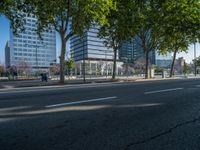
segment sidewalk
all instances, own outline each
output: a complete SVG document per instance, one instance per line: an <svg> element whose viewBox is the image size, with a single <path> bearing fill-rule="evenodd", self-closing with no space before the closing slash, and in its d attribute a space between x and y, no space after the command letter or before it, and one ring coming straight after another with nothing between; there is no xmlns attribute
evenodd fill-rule
<svg viewBox="0 0 200 150"><path fill-rule="evenodd" d="M40 80L28 80L24 81L4 81L6 82L2 81L0 83L0 89L8 89L24 87L36 87L45 86L49 86L64 85L59 83L59 80L48 80L48 82L43 82ZM83 79L74 79L72 80L65 80L65 85L83 84L98 83L114 82L118 82L118 80L114 81L113 81L110 79L86 79L86 82L83 82Z"/></svg>
<svg viewBox="0 0 200 150"><path fill-rule="evenodd" d="M137 82L154 81L170 80L185 79L200 79L199 75L198 77L190 76L186 78L181 76L170 78L163 78L159 76L156 77L152 79L144 79L144 77L117 77L115 81L111 80L111 78L94 78L86 79L86 81L84 84L83 79L78 79L66 80L64 85L86 84L97 83L101 83L118 82ZM26 80L24 81L1 81L0 84L0 89L10 89L24 87L34 87L49 86L53 86L62 85L64 84L60 84L58 80L50 80L47 82L43 82L40 80Z"/></svg>

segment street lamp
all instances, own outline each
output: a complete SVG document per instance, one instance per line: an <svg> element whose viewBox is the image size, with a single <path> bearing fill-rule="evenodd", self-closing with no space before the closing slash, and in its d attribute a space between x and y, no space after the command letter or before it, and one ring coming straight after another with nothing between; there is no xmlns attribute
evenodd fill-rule
<svg viewBox="0 0 200 150"><path fill-rule="evenodd" d="M106 67L106 79L108 75L108 65L107 54L107 50L105 50L105 55Z"/></svg>
<svg viewBox="0 0 200 150"><path fill-rule="evenodd" d="M197 74L197 70L196 57L196 42L194 42L194 69L195 77Z"/></svg>
<svg viewBox="0 0 200 150"><path fill-rule="evenodd" d="M36 50L35 53L36 51L36 70L38 71L39 68L38 63L38 48L41 47L46 47L46 45L42 45L42 46L37 44L37 41L35 45L33 44L25 44L25 46L31 46L37 49Z"/></svg>

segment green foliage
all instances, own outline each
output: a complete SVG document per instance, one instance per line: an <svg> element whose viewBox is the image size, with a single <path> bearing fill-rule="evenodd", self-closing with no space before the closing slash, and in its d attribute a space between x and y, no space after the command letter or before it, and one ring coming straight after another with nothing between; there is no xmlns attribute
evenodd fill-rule
<svg viewBox="0 0 200 150"><path fill-rule="evenodd" d="M75 68L75 64L73 60L72 59L68 59L70 60L66 61L66 65L67 69L71 70Z"/></svg>
<svg viewBox="0 0 200 150"><path fill-rule="evenodd" d="M199 36L200 16L200 5L199 0L192 0L194 1L188 0L180 0L176 1L172 0L169 0L164 3L163 2L162 10L163 22L162 20L161 29L162 37L159 42L160 42L159 51L161 54L166 53L170 51L174 51L178 52L187 51L188 49L189 44L190 44L197 40L198 34Z"/></svg>
<svg viewBox="0 0 200 150"><path fill-rule="evenodd" d="M1 77L3 73L4 74L5 73L5 69L3 65L2 67L0 64L0 75Z"/></svg>
<svg viewBox="0 0 200 150"><path fill-rule="evenodd" d="M32 8L30 4L29 6L26 2L26 0L2 0L4 1L0 1L0 16L3 15L4 15L9 19L14 32L16 34L21 31L24 30L25 18L24 20L25 14L21 12L23 12L28 13Z"/></svg>
<svg viewBox="0 0 200 150"><path fill-rule="evenodd" d="M83 35L83 31L91 26L92 23L103 24L107 23L106 18L106 16L114 5L112 1L113 0L83 0L56 0L58 1L52 0L30 0L30 1L35 7L36 8L34 13L38 16L39 22L38 26L39 32L40 33L44 30L49 27L54 26L57 32L62 33L65 38L64 40L66 41L74 34ZM69 29L69 25L71 25L71 32Z"/></svg>
<svg viewBox="0 0 200 150"><path fill-rule="evenodd" d="M106 47L111 48L114 50L113 69L113 74L112 78L115 79L116 70L117 52L122 45L125 40L128 40L131 35L130 32L131 31L129 27L130 26L129 23L130 22L132 13L129 8L130 6L130 0L125 1L123 0L115 0L116 5L116 9L112 9L108 15L107 16L108 24L104 24L104 25L100 27L98 36L102 39L104 39L104 44L105 42Z"/></svg>
<svg viewBox="0 0 200 150"><path fill-rule="evenodd" d="M119 0L115 0L116 4L116 9L111 10L109 14L107 16L108 24L104 24L104 25L100 27L98 36L103 39L104 39L104 42L107 47L115 49L119 49L119 48L125 40L127 40L130 36L130 31L129 24L131 19L131 15L132 13L129 8L130 4L130 0L129 1Z"/></svg>
<svg viewBox="0 0 200 150"><path fill-rule="evenodd" d="M136 40L137 42L143 50L145 54L145 78L150 78L148 77L149 63L149 52L154 51L152 50L157 50L158 46L159 43L158 43L160 36L160 26L159 26L161 21L160 12L162 5L163 2L160 0L156 0L158 1L150 0L140 1L134 0L136 1L132 1L131 8L133 13L132 18L132 22L130 27L132 30L132 36L133 38L136 34Z"/></svg>
<svg viewBox="0 0 200 150"><path fill-rule="evenodd" d="M164 68L156 66L155 69L155 73L162 73L164 70Z"/></svg>
<svg viewBox="0 0 200 150"><path fill-rule="evenodd" d="M189 73L190 71L190 69L186 62L185 63L184 61L183 72L185 75Z"/></svg>
<svg viewBox="0 0 200 150"><path fill-rule="evenodd" d="M170 77L172 77L176 55L177 53L182 52L187 52L188 48L189 45L199 40L200 30L199 28L200 24L200 5L199 0L175 0L177 1L172 0L168 0L163 3L161 9L161 13L162 21L160 25L160 32L161 38L159 38L159 53L164 54L168 52L173 52L174 54L173 60L171 66Z"/></svg>
<svg viewBox="0 0 200 150"><path fill-rule="evenodd" d="M196 60L196 64L199 68L200 66L200 55ZM194 59L194 61L195 61L195 60Z"/></svg>
<svg viewBox="0 0 200 150"><path fill-rule="evenodd" d="M69 39L70 38L74 35L76 34L77 35L82 36L85 30L90 28L93 23L94 25L94 23L98 25L106 24L107 22L106 16L110 11L110 9L114 9L114 4L112 0L58 0L27 0L30 4L34 6L35 8L33 13L38 17L38 31L39 35L43 31L47 29L51 29L53 26L58 33L59 33L61 39L62 47L61 45L60 67L60 83L64 83L65 60L66 48L66 44Z"/></svg>

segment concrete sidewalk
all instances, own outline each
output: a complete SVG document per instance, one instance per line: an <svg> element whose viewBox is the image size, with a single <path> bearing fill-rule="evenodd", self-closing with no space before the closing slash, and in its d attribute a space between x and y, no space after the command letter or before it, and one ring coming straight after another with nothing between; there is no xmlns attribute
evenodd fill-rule
<svg viewBox="0 0 200 150"><path fill-rule="evenodd" d="M144 79L144 77L117 77L116 80L113 81L111 78L94 78L86 79L86 82L83 82L83 79L78 79L66 80L64 85L84 84L99 83L117 82L140 82L151 81L168 80L186 79L196 79L200 78L200 77L192 77L192 76L185 78L187 77L178 76L180 77L167 78L163 78L159 76L151 79ZM0 89L8 89L24 87L34 87L49 86L53 86L62 85L64 84L60 84L58 80L50 80L47 82L43 82L40 80L26 80L24 81L1 81L0 84Z"/></svg>
<svg viewBox="0 0 200 150"><path fill-rule="evenodd" d="M28 87L34 87L47 86L51 86L62 85L64 84L60 84L58 80L48 80L48 82L43 82L40 80L28 80L24 81L12 81L0 82L0 89L9 89L13 88ZM67 85L82 84L98 83L115 82L119 82L119 80L116 80L114 81L110 79L87 79L86 82L83 82L83 79L74 79L72 80L65 80L65 84L63 85Z"/></svg>

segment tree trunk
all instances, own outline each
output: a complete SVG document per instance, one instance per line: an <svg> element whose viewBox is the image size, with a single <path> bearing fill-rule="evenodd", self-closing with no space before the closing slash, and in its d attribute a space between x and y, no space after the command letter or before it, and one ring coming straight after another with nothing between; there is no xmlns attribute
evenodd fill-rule
<svg viewBox="0 0 200 150"><path fill-rule="evenodd" d="M174 66L177 52L177 50L174 51L173 60L171 66L170 74L170 78L173 76Z"/></svg>
<svg viewBox="0 0 200 150"><path fill-rule="evenodd" d="M60 83L63 84L64 84L65 80L65 60L66 46L66 42L64 38L64 35L61 35L61 45L62 43L61 49L60 64Z"/></svg>
<svg viewBox="0 0 200 150"><path fill-rule="evenodd" d="M145 51L145 57L146 61L145 64L146 62L145 67L145 79L148 79L149 77L149 58L148 53L149 55L148 51Z"/></svg>
<svg viewBox="0 0 200 150"><path fill-rule="evenodd" d="M114 55L113 66L113 70L112 79L114 80L116 77L116 68L117 54L117 49L115 47L114 51Z"/></svg>

